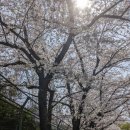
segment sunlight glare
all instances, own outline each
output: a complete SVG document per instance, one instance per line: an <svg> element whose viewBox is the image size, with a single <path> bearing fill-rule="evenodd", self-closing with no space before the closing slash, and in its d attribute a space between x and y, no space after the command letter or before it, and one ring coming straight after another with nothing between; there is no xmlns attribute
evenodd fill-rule
<svg viewBox="0 0 130 130"><path fill-rule="evenodd" d="M77 7L81 9L85 9L85 8L90 6L90 1L88 0L75 0L76 4Z"/></svg>

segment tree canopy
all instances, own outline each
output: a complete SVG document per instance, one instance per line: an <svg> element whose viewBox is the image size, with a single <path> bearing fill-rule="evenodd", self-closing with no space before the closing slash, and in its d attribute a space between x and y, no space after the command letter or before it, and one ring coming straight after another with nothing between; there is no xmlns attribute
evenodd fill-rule
<svg viewBox="0 0 130 130"><path fill-rule="evenodd" d="M130 41L130 2L126 0L120 0L116 1L112 0L88 0L89 4L80 9L76 0L1 0L0 5L1 10L0 17L0 81L0 95L9 99L21 105L23 109L31 109L39 116L40 130L52 130L55 123L56 128L63 127L66 129L81 130L106 130L110 126L122 120L126 120L129 116L129 110L130 104L129 100L130 88L129 86L130 82Z"/></svg>

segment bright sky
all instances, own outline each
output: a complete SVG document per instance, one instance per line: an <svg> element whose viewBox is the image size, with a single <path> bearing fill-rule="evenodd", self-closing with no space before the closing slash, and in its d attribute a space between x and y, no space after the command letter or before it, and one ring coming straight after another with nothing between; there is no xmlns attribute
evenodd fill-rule
<svg viewBox="0 0 130 130"><path fill-rule="evenodd" d="M81 9L85 9L85 8L90 6L90 1L88 0L75 0L76 4L77 7Z"/></svg>

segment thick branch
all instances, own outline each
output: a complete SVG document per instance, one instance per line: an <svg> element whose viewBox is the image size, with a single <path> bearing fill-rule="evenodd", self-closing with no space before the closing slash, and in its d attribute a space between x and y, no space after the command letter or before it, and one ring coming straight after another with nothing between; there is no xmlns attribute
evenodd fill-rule
<svg viewBox="0 0 130 130"><path fill-rule="evenodd" d="M68 38L65 44L64 44L62 49L59 55L55 58L55 59L54 65L55 63L54 67L56 64L56 67L59 63L60 65L60 63L63 59L70 46L70 45L72 42L73 38L73 34L70 34L68 37Z"/></svg>
<svg viewBox="0 0 130 130"><path fill-rule="evenodd" d="M125 21L130 22L130 19L124 18L122 16L112 15L102 15L102 17L107 18L109 18L121 20Z"/></svg>

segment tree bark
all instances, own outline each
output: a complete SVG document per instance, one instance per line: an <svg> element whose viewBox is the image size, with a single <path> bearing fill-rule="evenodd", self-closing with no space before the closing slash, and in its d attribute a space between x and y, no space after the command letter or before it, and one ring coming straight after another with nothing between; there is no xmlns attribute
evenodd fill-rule
<svg viewBox="0 0 130 130"><path fill-rule="evenodd" d="M75 116L72 120L73 128L73 130L80 130L80 119L76 119Z"/></svg>
<svg viewBox="0 0 130 130"><path fill-rule="evenodd" d="M52 106L54 95L54 91L52 90L50 90L50 94L48 108L48 130L52 130L51 124L52 122Z"/></svg>
<svg viewBox="0 0 130 130"><path fill-rule="evenodd" d="M72 122L73 126L73 130L80 130L80 127L81 117L77 117L78 118L74 117L73 116ZM86 97L86 93L85 92L82 96L82 98L81 102L79 106L78 113L79 116L81 116L82 112L83 114L84 105L84 101Z"/></svg>
<svg viewBox="0 0 130 130"><path fill-rule="evenodd" d="M39 110L40 124L40 130L47 130L47 116L48 118L47 113L47 92L48 84L46 78L44 78L43 74L40 74L39 77L39 92L38 96L39 104Z"/></svg>

